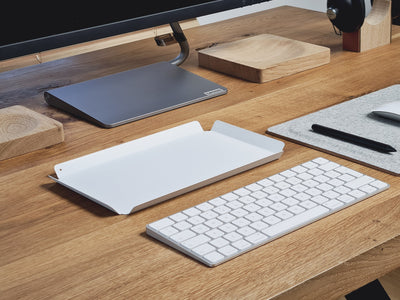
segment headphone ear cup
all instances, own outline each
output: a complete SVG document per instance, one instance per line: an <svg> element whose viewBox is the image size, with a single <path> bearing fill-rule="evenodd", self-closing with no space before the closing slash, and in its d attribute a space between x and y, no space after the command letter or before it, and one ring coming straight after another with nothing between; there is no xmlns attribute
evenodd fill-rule
<svg viewBox="0 0 400 300"><path fill-rule="evenodd" d="M327 13L328 17L334 26L335 26L340 30L344 32L353 32L358 30L362 25L364 21L365 17L365 0L327 0Z"/></svg>

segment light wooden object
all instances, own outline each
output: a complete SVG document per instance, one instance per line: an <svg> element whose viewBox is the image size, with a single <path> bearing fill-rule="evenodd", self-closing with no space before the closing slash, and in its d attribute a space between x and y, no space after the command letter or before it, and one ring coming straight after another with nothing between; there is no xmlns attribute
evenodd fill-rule
<svg viewBox="0 0 400 300"><path fill-rule="evenodd" d="M336 299L395 269L400 267L400 178L286 140L283 156L278 160L159 204L128 217L113 214L107 209L53 182L47 175L52 174L55 164L154 133L197 119L206 131L217 119L262 134L271 126L397 83L400 77L400 26L393 26L394 35L391 45L358 55L342 49L342 39L331 33L331 25L324 13L289 7L281 7L254 14L190 29L186 32L192 51L182 67L228 88L228 94L110 129L99 128L48 106L43 99L43 89L78 82L156 62L160 58L176 56L176 47L155 47L152 39L122 45L36 66L0 73L0 107L28 103L31 110L46 111L58 120L62 120L68 137L63 144L0 162L0 299L6 299L269 299L287 295L287 299ZM146 224L223 194L321 155L390 184L390 189L214 268L209 268L145 235ZM203 49L212 44L232 41L265 33L270 33L329 47L332 51L331 63L315 69L262 84L257 84L199 67L195 49Z"/></svg>
<svg viewBox="0 0 400 300"><path fill-rule="evenodd" d="M9 107L0 110L0 160L2 160L47 147L64 141L63 125L59 122L36 112L19 105Z"/></svg>
<svg viewBox="0 0 400 300"><path fill-rule="evenodd" d="M343 33L343 49L351 51L360 52L366 51L384 45L390 44L391 40L392 22L391 13L391 0L375 0L370 14L366 17L362 26L358 31L350 33Z"/></svg>
<svg viewBox="0 0 400 300"><path fill-rule="evenodd" d="M219 45L213 47L200 50L198 52L199 65L204 67L253 82L262 83L297 73L312 68L329 63L330 59L330 49L325 47L269 34L263 34Z"/></svg>

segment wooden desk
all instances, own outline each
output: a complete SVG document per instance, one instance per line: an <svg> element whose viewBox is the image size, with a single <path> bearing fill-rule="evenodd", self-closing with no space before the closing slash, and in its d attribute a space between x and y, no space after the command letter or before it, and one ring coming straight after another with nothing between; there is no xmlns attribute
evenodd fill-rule
<svg viewBox="0 0 400 300"><path fill-rule="evenodd" d="M287 7L276 9L185 31L193 51L183 67L227 87L229 94L112 129L98 128L47 106L43 97L44 90L175 57L178 48L157 48L152 40L141 41L0 74L0 107L20 104L61 121L65 130L65 143L0 162L0 299L61 299L72 298L185 299L249 298L256 299L335 299L400 266L400 178L287 141L284 154L279 160L246 172L128 216L117 215L53 182L46 176L52 173L55 164L194 120L199 121L207 131L215 120L221 120L263 134L268 127L400 82L400 27L393 27L393 44L361 53L342 52L341 38L335 35L327 17L322 13ZM250 252L215 268L209 268L150 238L145 233L145 225L153 221L321 155L392 184L389 190ZM332 51L331 64L264 84L251 83L197 67L196 49L261 33L269 33L330 47Z"/></svg>

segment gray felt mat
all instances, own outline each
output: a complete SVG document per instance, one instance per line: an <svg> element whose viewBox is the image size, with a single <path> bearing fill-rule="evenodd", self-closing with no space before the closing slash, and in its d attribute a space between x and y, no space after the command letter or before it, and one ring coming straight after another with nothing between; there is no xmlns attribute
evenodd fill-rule
<svg viewBox="0 0 400 300"><path fill-rule="evenodd" d="M269 128L267 132L276 135L337 155L346 157L393 174L400 175L400 122L393 121L373 115L371 112L377 107L385 103L400 100L400 83L383 89L307 115L280 124ZM388 144L395 148L398 152L386 153L382 153L345 142L319 134L313 132L310 127L315 123L343 131Z"/></svg>

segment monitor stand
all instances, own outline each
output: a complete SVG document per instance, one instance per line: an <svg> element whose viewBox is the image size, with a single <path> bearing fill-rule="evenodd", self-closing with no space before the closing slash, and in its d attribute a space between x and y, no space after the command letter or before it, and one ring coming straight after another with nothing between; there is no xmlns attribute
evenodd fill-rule
<svg viewBox="0 0 400 300"><path fill-rule="evenodd" d="M51 90L45 92L44 96L47 103L93 123L101 127L110 128L124 124L174 109L228 93L227 89L202 77L196 75L177 66L187 57L188 49L186 39L182 32L176 32L180 27L171 23L174 33L181 46L181 54L175 59L170 62L161 62L130 70L107 76Z"/></svg>

